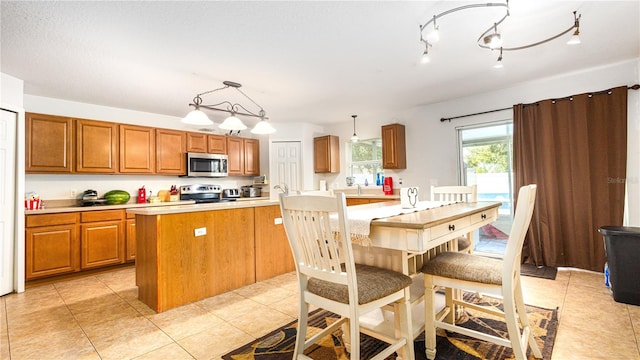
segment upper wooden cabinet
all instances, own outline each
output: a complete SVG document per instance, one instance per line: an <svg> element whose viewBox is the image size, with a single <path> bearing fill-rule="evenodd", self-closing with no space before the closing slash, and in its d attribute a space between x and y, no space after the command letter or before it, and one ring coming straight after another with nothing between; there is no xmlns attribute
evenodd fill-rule
<svg viewBox="0 0 640 360"><path fill-rule="evenodd" d="M28 173L69 173L73 172L73 148L74 140L73 119L66 117L32 113L25 113L26 127L25 171Z"/></svg>
<svg viewBox="0 0 640 360"><path fill-rule="evenodd" d="M160 129L156 129L156 173L167 174L186 175L186 148L185 141L186 137L183 131Z"/></svg>
<svg viewBox="0 0 640 360"><path fill-rule="evenodd" d="M222 135L212 135L200 133L193 133L189 132L187 135L187 152L209 153L222 154L227 154L227 148L226 137Z"/></svg>
<svg viewBox="0 0 640 360"><path fill-rule="evenodd" d="M119 169L120 173L126 173L149 174L155 172L155 157L156 153L155 130L154 128L130 125L119 124L120 140L120 158Z"/></svg>
<svg viewBox="0 0 640 360"><path fill-rule="evenodd" d="M340 171L339 136L328 135L326 136L318 137L314 138L314 169L315 173L339 173Z"/></svg>
<svg viewBox="0 0 640 360"><path fill-rule="evenodd" d="M244 174L248 176L256 176L260 174L259 153L259 140L246 138L244 140L243 138L245 156L244 160L245 166Z"/></svg>
<svg viewBox="0 0 640 360"><path fill-rule="evenodd" d="M118 169L118 126L116 123L78 119L76 122L76 172L83 173L116 173Z"/></svg>
<svg viewBox="0 0 640 360"><path fill-rule="evenodd" d="M226 137L226 141L228 160L228 174L231 176L254 176L259 175L260 171L259 166L259 140L246 138L234 137L228 136L230 137Z"/></svg>
<svg viewBox="0 0 640 360"><path fill-rule="evenodd" d="M382 126L382 155L383 159L382 163L383 169L406 169L406 154L405 131L405 126L401 124L391 124Z"/></svg>

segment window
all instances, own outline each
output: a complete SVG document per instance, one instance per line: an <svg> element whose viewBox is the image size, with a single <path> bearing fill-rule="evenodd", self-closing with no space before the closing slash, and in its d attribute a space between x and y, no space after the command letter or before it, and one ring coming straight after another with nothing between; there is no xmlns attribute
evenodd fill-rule
<svg viewBox="0 0 640 360"><path fill-rule="evenodd" d="M383 172L382 165L382 143L380 138L375 139L361 140L355 143L350 143L350 156L349 167L351 171L351 176L354 177L354 184L365 184L365 180L370 185L376 185L376 175Z"/></svg>

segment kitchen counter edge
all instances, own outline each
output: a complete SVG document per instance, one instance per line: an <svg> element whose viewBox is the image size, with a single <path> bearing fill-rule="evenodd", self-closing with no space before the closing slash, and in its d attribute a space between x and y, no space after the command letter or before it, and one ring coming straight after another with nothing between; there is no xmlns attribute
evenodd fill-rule
<svg viewBox="0 0 640 360"><path fill-rule="evenodd" d="M211 203L182 205L174 205L159 207L133 208L127 209L127 213L138 215L145 215L149 216L158 215L207 211L224 210L253 207L268 206L279 205L279 200L265 200L248 200L229 202Z"/></svg>

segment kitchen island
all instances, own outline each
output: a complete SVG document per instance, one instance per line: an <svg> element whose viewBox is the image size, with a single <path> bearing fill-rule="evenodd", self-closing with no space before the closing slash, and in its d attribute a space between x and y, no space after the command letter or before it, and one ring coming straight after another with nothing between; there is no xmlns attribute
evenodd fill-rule
<svg viewBox="0 0 640 360"><path fill-rule="evenodd" d="M234 289L281 274L295 270L294 264L281 220L278 202L274 200L248 200L244 201L131 209L126 212L136 216L137 255L136 260L136 279L139 299L157 313Z"/></svg>

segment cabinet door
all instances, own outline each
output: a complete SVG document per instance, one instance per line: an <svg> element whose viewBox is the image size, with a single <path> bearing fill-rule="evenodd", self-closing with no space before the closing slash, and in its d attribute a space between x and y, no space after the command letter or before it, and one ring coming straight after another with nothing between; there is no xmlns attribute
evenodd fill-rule
<svg viewBox="0 0 640 360"><path fill-rule="evenodd" d="M186 134L186 151L188 152L207 153L207 134L197 133L192 133L190 132Z"/></svg>
<svg viewBox="0 0 640 360"><path fill-rule="evenodd" d="M391 124L382 126L382 155L383 159L382 163L383 169L406 169L406 155L405 132L405 127L401 124Z"/></svg>
<svg viewBox="0 0 640 360"><path fill-rule="evenodd" d="M243 138L235 137L227 137L226 140L227 144L228 166L228 175L243 175L245 170L244 167L244 145Z"/></svg>
<svg viewBox="0 0 640 360"><path fill-rule="evenodd" d="M346 201L347 206L351 206L365 204L369 204L371 200L367 199L355 198L347 198Z"/></svg>
<svg viewBox="0 0 640 360"><path fill-rule="evenodd" d="M81 224L81 269L87 269L123 263L125 254L124 249L124 236L123 221L111 221L109 222L102 222Z"/></svg>
<svg viewBox="0 0 640 360"><path fill-rule="evenodd" d="M226 136L218 135L208 135L207 140L208 138L208 147L207 149L209 153L220 154L227 154L227 145Z"/></svg>
<svg viewBox="0 0 640 360"><path fill-rule="evenodd" d="M73 141L73 121L71 118L33 113L26 113L25 120L25 132L26 138L25 161L26 159L25 170L28 173L69 173L73 172L73 161L72 157Z"/></svg>
<svg viewBox="0 0 640 360"><path fill-rule="evenodd" d="M185 133L181 131L162 129L156 129L156 173L164 174L186 175Z"/></svg>
<svg viewBox="0 0 640 360"><path fill-rule="evenodd" d="M25 250L26 280L30 280L46 276L56 275L79 271L80 269L80 258L79 245L77 233L77 227L74 223L65 225L49 226L34 228L27 228L25 232L26 248Z"/></svg>
<svg viewBox="0 0 640 360"><path fill-rule="evenodd" d="M135 260L136 248L136 226L135 219L126 219L126 250L125 261L130 261Z"/></svg>
<svg viewBox="0 0 640 360"><path fill-rule="evenodd" d="M155 172L155 132L153 128L130 125L119 124L120 134L120 158L119 169L121 173L128 173L149 174Z"/></svg>
<svg viewBox="0 0 640 360"><path fill-rule="evenodd" d="M259 140L255 139L244 139L244 154L245 158L244 165L244 175L252 176L256 176L260 174L260 166L259 159L260 161L259 146Z"/></svg>
<svg viewBox="0 0 640 360"><path fill-rule="evenodd" d="M255 208L255 242L256 274L256 281L260 281L295 270L295 265L284 227L281 221L276 225L276 219L281 219L281 214L279 206L264 206Z"/></svg>
<svg viewBox="0 0 640 360"><path fill-rule="evenodd" d="M336 173L340 172L339 141L338 136L327 135L327 136L318 137L314 138L314 173Z"/></svg>
<svg viewBox="0 0 640 360"><path fill-rule="evenodd" d="M76 122L76 172L83 173L116 173L118 170L118 134L117 124L115 123L77 119Z"/></svg>

